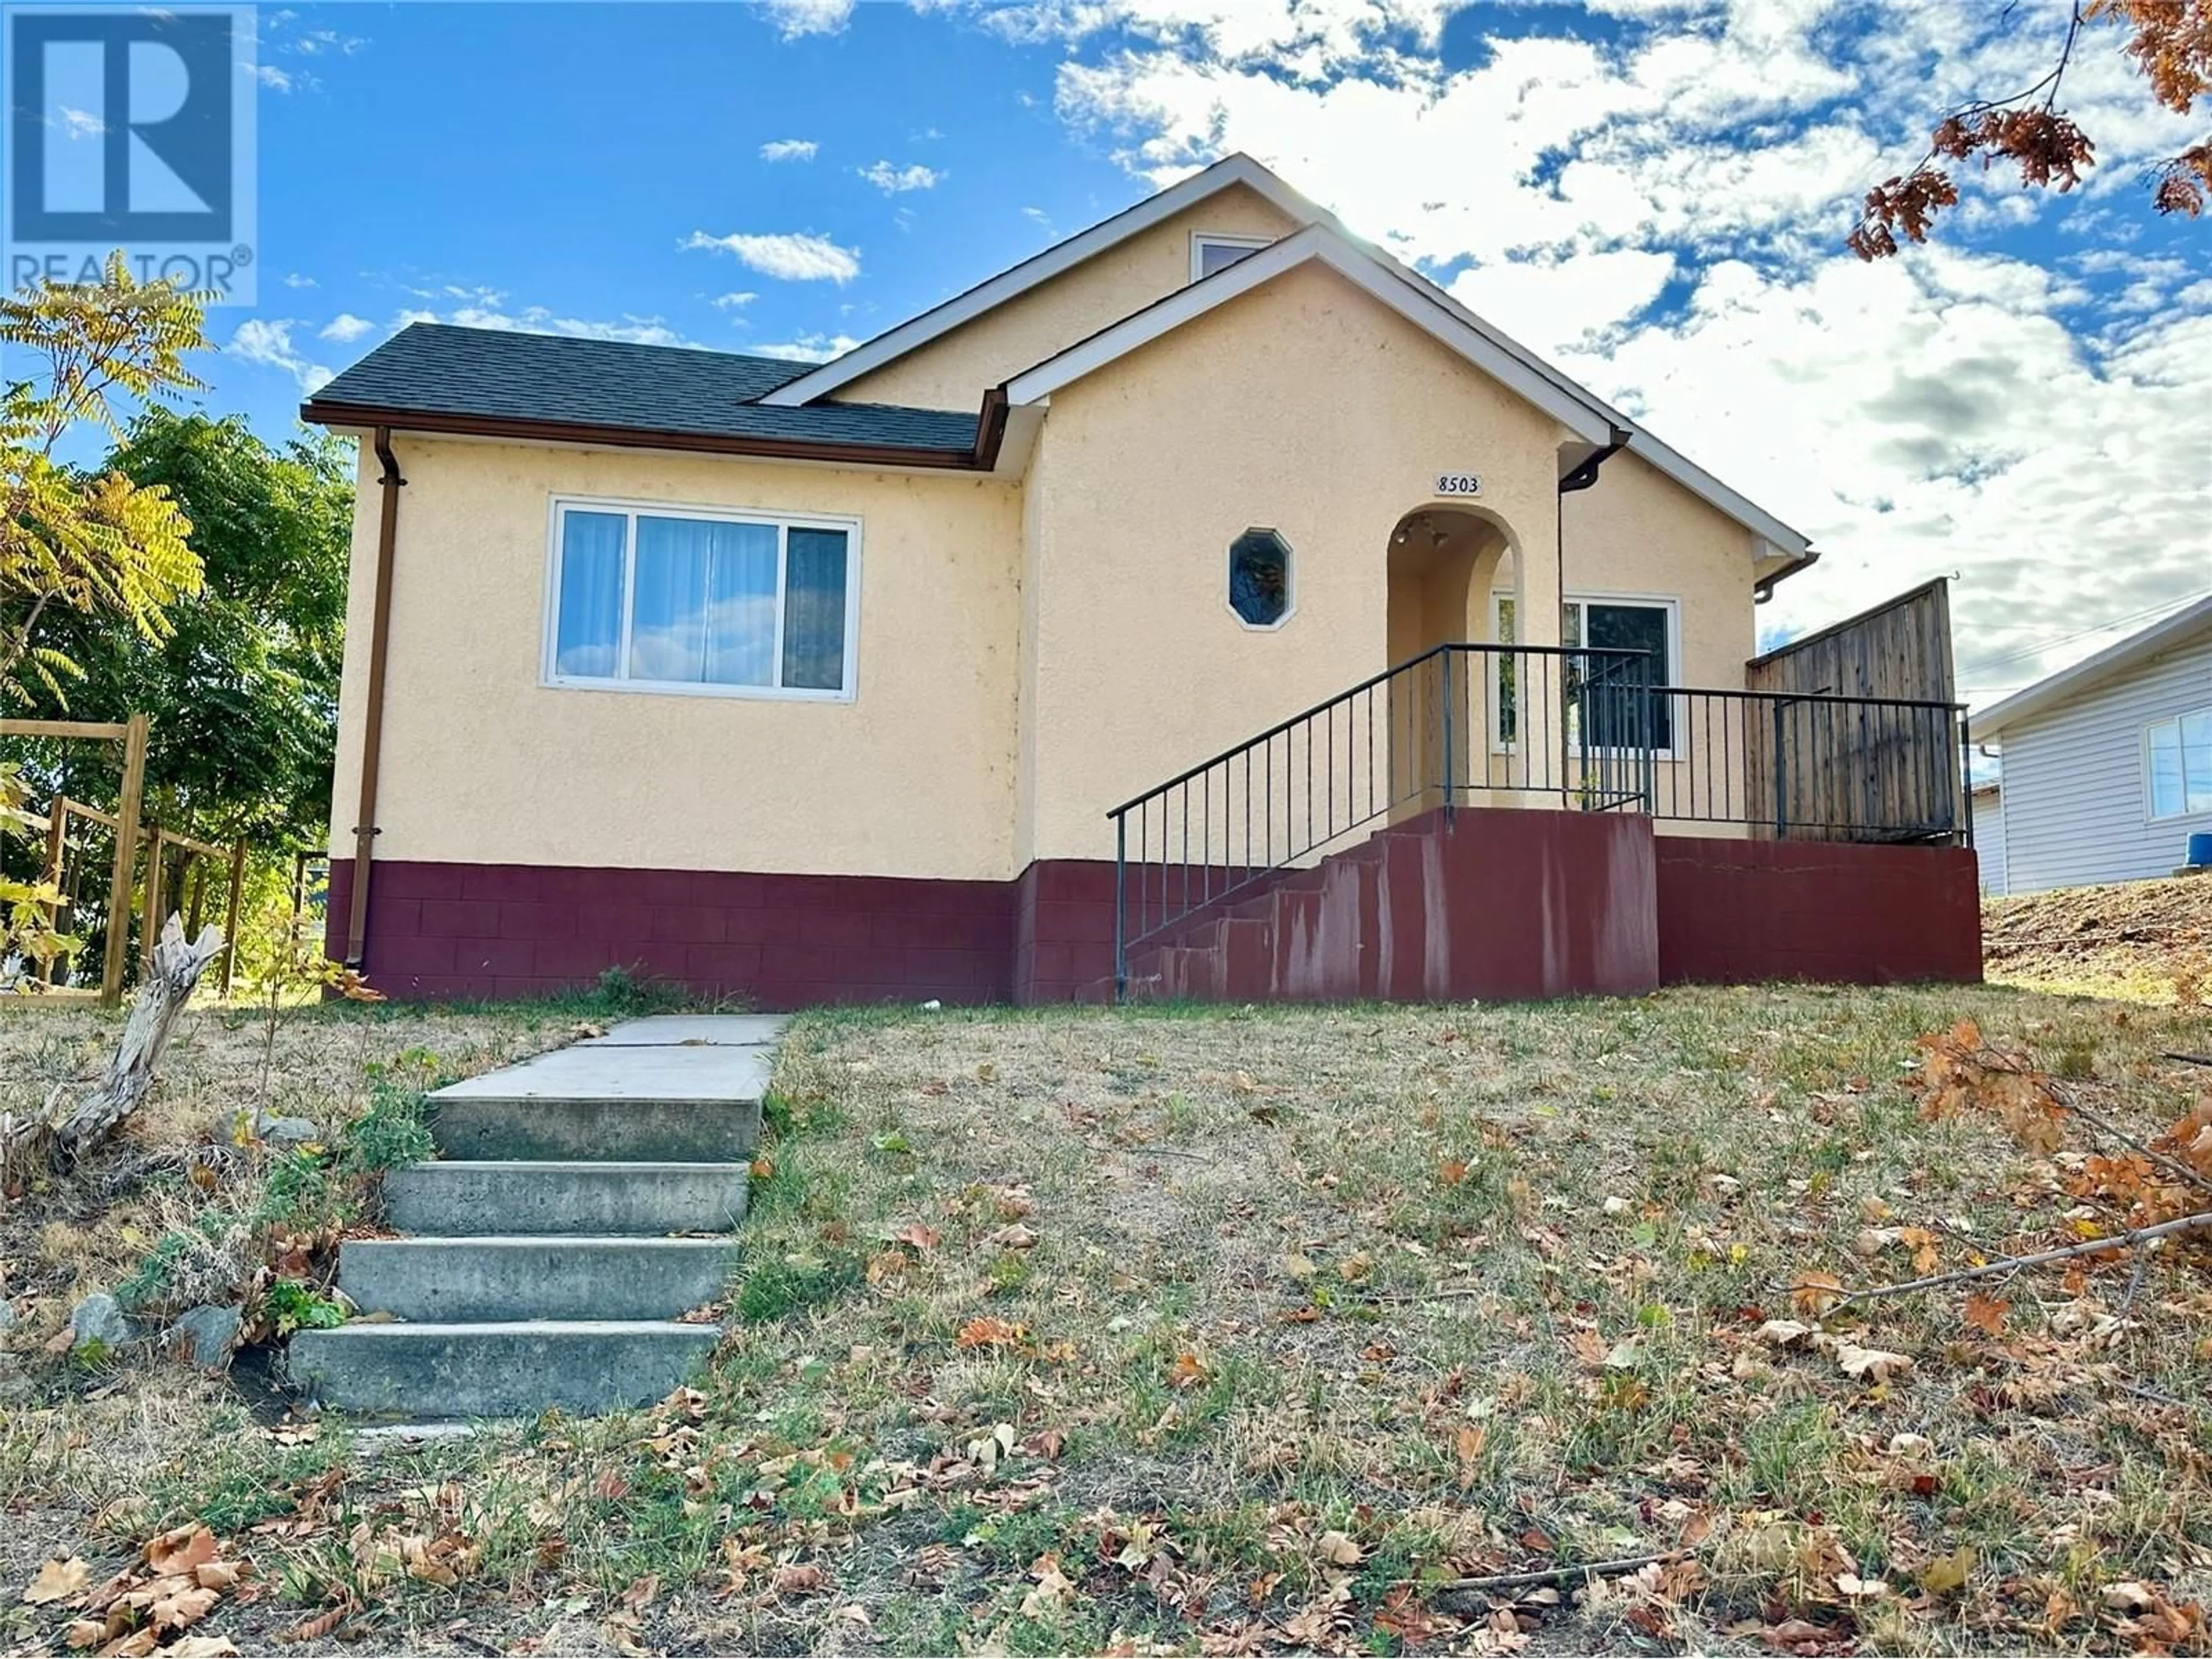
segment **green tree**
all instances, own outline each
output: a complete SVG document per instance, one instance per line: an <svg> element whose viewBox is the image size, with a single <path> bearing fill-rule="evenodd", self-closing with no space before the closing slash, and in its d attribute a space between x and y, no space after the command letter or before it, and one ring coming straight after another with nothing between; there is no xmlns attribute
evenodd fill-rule
<svg viewBox="0 0 2212 1659"><path fill-rule="evenodd" d="M100 283L73 286L41 282L19 296L0 297L0 343L40 365L36 378L8 383L0 393L0 706L40 690L58 698L77 666L40 632L56 617L71 611L115 616L149 641L164 637L167 607L200 587L201 564L186 541L192 526L164 489L140 487L112 471L82 471L56 458L64 441L89 425L120 435L118 398L143 403L201 384L184 368L184 353L205 347L200 301L163 283L139 283L118 252L109 258Z"/></svg>
<svg viewBox="0 0 2212 1659"><path fill-rule="evenodd" d="M51 629L52 642L80 666L82 678L67 688L68 702L106 714L146 712L159 738L149 752L146 777L149 815L166 825L219 842L246 836L264 851L319 845L327 824L352 510L351 446L324 437L267 446L236 416L219 420L156 408L139 415L102 467L141 490L161 489L188 514L204 577L199 592L168 607L166 636L154 641L112 615L73 614ZM112 788L112 759L56 745L38 769L39 780L75 795ZM42 712L58 712L62 701L50 691L36 701Z"/></svg>

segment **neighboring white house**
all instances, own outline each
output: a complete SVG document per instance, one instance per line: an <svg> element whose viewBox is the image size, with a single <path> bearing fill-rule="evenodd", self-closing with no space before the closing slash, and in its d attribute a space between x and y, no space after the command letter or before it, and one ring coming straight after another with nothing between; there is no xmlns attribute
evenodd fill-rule
<svg viewBox="0 0 2212 1659"><path fill-rule="evenodd" d="M2183 864L2190 833L2212 831L2212 598L2207 598L1974 715L1969 724L1972 741L1999 745L2002 762L1999 884L1991 884L1991 863L1983 862L1984 889L2015 892L2165 876ZM1989 833L1979 799L1974 817L1978 843Z"/></svg>
<svg viewBox="0 0 2212 1659"><path fill-rule="evenodd" d="M1980 890L1986 896L2002 896L2008 890L2007 884L2004 821L2001 784L1992 781L1974 786L1972 795L1972 825Z"/></svg>

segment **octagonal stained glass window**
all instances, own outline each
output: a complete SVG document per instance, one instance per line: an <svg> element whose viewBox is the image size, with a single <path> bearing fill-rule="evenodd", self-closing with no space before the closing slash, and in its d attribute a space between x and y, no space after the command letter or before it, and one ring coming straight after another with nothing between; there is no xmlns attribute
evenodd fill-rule
<svg viewBox="0 0 2212 1659"><path fill-rule="evenodd" d="M1270 528L1249 528L1230 545L1229 598L1231 607L1246 625L1257 628L1275 627L1287 616L1291 605L1291 549L1277 531Z"/></svg>

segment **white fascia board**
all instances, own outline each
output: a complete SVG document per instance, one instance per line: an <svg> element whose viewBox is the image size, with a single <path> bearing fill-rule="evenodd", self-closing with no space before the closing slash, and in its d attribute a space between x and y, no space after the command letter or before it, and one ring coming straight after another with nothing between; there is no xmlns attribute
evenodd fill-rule
<svg viewBox="0 0 2212 1659"><path fill-rule="evenodd" d="M1272 245L1200 283L1192 284L1012 378L1006 387L1010 405L1030 404L1193 319L1309 261L1319 261L1440 341L1580 438L1598 443L1608 440L1611 422L1589 400L1575 396L1443 308L1328 226L1316 224Z"/></svg>
<svg viewBox="0 0 2212 1659"><path fill-rule="evenodd" d="M2198 600L2064 669L2036 682L1969 719L1969 739L1978 742L1998 734L2005 726L2051 707L2126 667L2153 656L2212 625L2212 595Z"/></svg>
<svg viewBox="0 0 2212 1659"><path fill-rule="evenodd" d="M1317 208L1251 158L1239 152L1006 270L765 395L762 404L793 407L814 401L897 359L1224 190L1240 184L1255 191L1300 225L1310 225L1321 216Z"/></svg>

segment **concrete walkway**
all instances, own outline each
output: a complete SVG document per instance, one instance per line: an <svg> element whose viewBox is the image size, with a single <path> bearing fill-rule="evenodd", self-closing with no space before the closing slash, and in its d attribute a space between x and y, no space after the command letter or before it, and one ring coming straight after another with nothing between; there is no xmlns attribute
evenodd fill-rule
<svg viewBox="0 0 2212 1659"><path fill-rule="evenodd" d="M774 1046L784 1020L769 1016L663 1016L624 1022L601 1036L443 1089L430 1097L439 1159L389 1174L384 1193L392 1224L413 1237L342 1244L338 1285L364 1316L335 1330L299 1332L289 1353L293 1379L327 1407L420 1419L530 1415L554 1406L581 1415L652 1402L678 1385L720 1338L720 1322L680 1317L720 1299L732 1256L732 1232L743 1218Z"/></svg>

